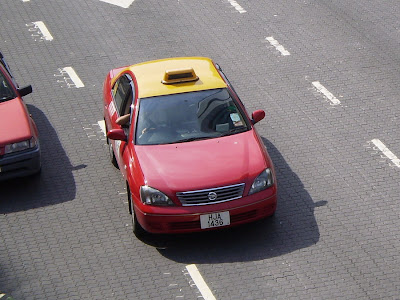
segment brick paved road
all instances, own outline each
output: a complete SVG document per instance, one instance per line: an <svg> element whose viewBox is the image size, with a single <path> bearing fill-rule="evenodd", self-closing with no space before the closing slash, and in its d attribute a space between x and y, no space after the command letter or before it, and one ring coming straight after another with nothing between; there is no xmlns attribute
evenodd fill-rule
<svg viewBox="0 0 400 300"><path fill-rule="evenodd" d="M400 157L399 109L400 81L400 42L400 1L336 1L160 0L135 0L128 9L95 0L42 1L2 0L0 4L0 49L7 59L20 85L33 84L34 93L24 98L41 132L43 152L43 171L40 178L16 180L0 184L0 292L21 299L196 299L200 294L185 268L189 263L196 265L216 299L400 299L399 217L400 169L372 141L380 140L395 156ZM112 68L157 58L194 55L209 56L221 65L249 110L265 109L268 117L257 125L275 163L279 184L279 206L275 218L238 228L205 234L150 238L142 241L133 236L122 177L107 161L107 147L98 123L102 118L101 87L106 73ZM64 70L71 66L85 85L79 89ZM283 55L266 37L272 37L291 55ZM38 29L37 21L42 21L53 39ZM319 82L333 97L316 90L314 82ZM341 103L335 106L332 97Z"/></svg>

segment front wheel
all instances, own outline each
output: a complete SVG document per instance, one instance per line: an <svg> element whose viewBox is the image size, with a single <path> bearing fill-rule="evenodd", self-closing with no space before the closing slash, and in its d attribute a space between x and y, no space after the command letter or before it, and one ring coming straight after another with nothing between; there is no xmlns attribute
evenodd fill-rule
<svg viewBox="0 0 400 300"><path fill-rule="evenodd" d="M137 237L143 236L146 232L143 228L138 221L134 210L134 206L132 200L132 196L130 191L129 188L127 188L129 210L129 212L132 216L132 220L133 232Z"/></svg>
<svg viewBox="0 0 400 300"><path fill-rule="evenodd" d="M119 168L115 155L111 141L107 138L108 149L109 155L109 159L113 166L117 168Z"/></svg>

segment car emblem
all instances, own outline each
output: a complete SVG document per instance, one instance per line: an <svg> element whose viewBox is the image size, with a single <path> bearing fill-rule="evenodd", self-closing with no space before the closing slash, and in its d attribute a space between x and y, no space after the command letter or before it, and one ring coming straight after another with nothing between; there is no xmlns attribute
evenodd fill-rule
<svg viewBox="0 0 400 300"><path fill-rule="evenodd" d="M217 194L214 192L210 192L208 195L208 199L211 201L213 201L217 199Z"/></svg>

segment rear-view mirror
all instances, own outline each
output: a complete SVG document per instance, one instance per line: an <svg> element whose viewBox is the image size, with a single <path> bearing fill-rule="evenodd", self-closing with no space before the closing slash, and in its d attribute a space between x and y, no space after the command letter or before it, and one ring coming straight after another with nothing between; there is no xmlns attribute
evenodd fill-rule
<svg viewBox="0 0 400 300"><path fill-rule="evenodd" d="M112 140L117 140L126 141L127 138L123 129L113 129L109 131L108 130L107 137Z"/></svg>
<svg viewBox="0 0 400 300"><path fill-rule="evenodd" d="M33 89L32 91L32 86L30 85L20 88L18 88L18 91L21 97L23 97L31 93L32 93Z"/></svg>
<svg viewBox="0 0 400 300"><path fill-rule="evenodd" d="M257 110L252 113L252 120L253 124L255 124L260 121L265 117L265 112L262 110Z"/></svg>

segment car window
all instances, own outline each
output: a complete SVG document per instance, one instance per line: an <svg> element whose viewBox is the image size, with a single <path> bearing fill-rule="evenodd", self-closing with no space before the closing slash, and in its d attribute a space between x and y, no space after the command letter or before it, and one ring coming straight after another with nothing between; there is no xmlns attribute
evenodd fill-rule
<svg viewBox="0 0 400 300"><path fill-rule="evenodd" d="M2 56L0 52L0 62L3 66L5 69L5 70L12 79L13 77L11 73L10 69L8 65L4 59L5 58L1 58Z"/></svg>
<svg viewBox="0 0 400 300"><path fill-rule="evenodd" d="M122 77L117 80L113 88L113 96L116 106L116 108L120 116L129 113L129 108L132 102L133 94L132 86L130 77L127 75L123 75Z"/></svg>
<svg viewBox="0 0 400 300"><path fill-rule="evenodd" d="M0 101L4 101L8 100L13 99L17 96L11 86L12 82L11 84L0 70Z"/></svg>
<svg viewBox="0 0 400 300"><path fill-rule="evenodd" d="M239 133L250 129L250 126L239 107L232 98L227 89L215 89L202 91L170 95L146 98L140 99L136 130L136 143L140 145L175 143L219 137L226 135Z"/></svg>

